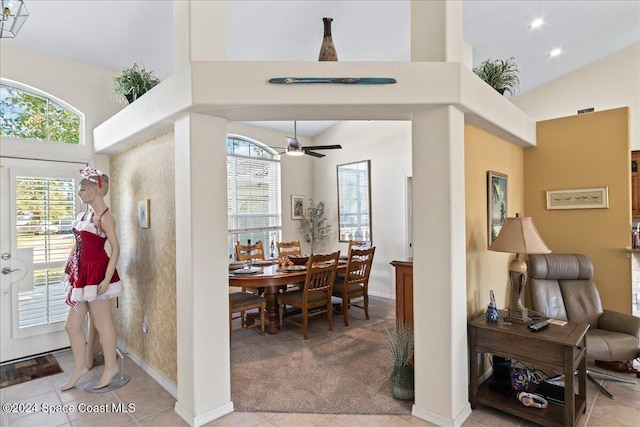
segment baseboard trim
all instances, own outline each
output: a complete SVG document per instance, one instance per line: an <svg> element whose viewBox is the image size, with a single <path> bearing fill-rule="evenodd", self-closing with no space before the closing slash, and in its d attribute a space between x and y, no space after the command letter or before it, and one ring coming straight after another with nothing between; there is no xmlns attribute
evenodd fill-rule
<svg viewBox="0 0 640 427"><path fill-rule="evenodd" d="M453 419L446 418L440 415L419 407L414 404L412 408L412 415L423 420L430 422L439 426L448 427L460 427L471 414L471 408L469 403L467 403L459 414Z"/></svg>
<svg viewBox="0 0 640 427"><path fill-rule="evenodd" d="M195 417L181 405L176 400L175 411L190 427L198 427L216 419L217 419L234 411L234 407L232 402L228 402L228 403L216 408L214 408L202 414L195 416Z"/></svg>
<svg viewBox="0 0 640 427"><path fill-rule="evenodd" d="M369 291L368 294L371 296L379 297L381 298L395 300L395 295L386 294L382 293Z"/></svg>
<svg viewBox="0 0 640 427"><path fill-rule="evenodd" d="M121 350L124 353L137 365L150 376L170 394L177 400L177 387L156 370L148 364L133 351L123 342L119 338L118 342L118 346Z"/></svg>

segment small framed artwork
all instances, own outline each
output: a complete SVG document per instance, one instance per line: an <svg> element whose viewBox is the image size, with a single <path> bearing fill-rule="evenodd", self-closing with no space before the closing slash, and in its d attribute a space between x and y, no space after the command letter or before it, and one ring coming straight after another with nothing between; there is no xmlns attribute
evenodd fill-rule
<svg viewBox="0 0 640 427"><path fill-rule="evenodd" d="M150 199L145 199L138 202L138 219L140 227L146 229L150 228Z"/></svg>
<svg viewBox="0 0 640 427"><path fill-rule="evenodd" d="M301 195L291 195L291 219L296 220L302 219L304 215L305 209L305 196Z"/></svg>
<svg viewBox="0 0 640 427"><path fill-rule="evenodd" d="M508 210L507 199L507 185L508 177L504 174L492 171L487 171L487 187L488 198L487 202L488 208L488 245L490 246L497 237L506 220Z"/></svg>
<svg viewBox="0 0 640 427"><path fill-rule="evenodd" d="M546 191L547 207L548 210L563 209L588 209L609 208L608 195L608 187L599 187L597 188L578 189L568 190L552 190Z"/></svg>

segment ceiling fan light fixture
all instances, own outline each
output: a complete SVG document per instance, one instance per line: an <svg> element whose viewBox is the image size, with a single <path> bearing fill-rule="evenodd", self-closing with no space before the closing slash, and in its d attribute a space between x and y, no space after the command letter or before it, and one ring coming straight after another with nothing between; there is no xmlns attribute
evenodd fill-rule
<svg viewBox="0 0 640 427"><path fill-rule="evenodd" d="M286 149L286 154L290 156L303 156L305 153L304 149L300 146L289 145Z"/></svg>
<svg viewBox="0 0 640 427"><path fill-rule="evenodd" d="M1 0L2 13L0 17L0 38L14 38L19 31L29 15L23 0Z"/></svg>

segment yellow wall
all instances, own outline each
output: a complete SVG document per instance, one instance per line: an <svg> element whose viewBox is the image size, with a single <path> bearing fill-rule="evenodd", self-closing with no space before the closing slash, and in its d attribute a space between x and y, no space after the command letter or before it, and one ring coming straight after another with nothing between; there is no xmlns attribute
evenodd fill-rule
<svg viewBox="0 0 640 427"><path fill-rule="evenodd" d="M534 219L537 228L546 243L554 253L582 253L590 257L594 264L596 282L605 308L631 314L631 271L625 248L630 245L631 211L629 124L629 114L628 107L539 122L537 128L537 147L524 149L525 185L524 189L526 214ZM590 188L608 186L609 196L609 209L546 210L546 190Z"/></svg>
<svg viewBox="0 0 640 427"><path fill-rule="evenodd" d="M465 127L465 161L467 260L467 310L469 318L473 318L485 310L489 302L489 291L493 289L496 297L497 307L504 308L511 304L511 293L508 276L508 265L515 255L504 253L488 251L487 186L487 171L499 172L507 175L507 216L513 216L517 213L524 214L523 190L524 186L523 157L523 148L467 123Z"/></svg>
<svg viewBox="0 0 640 427"><path fill-rule="evenodd" d="M159 135L129 150L111 157L111 181L118 184L111 195L111 206L116 218L121 254L118 264L118 270L125 284L125 291L115 316L118 337L138 356L173 384L177 384L176 289L175 254L175 218L174 135L172 131ZM150 229L139 228L137 214L138 200L150 199ZM143 335L142 324L146 315L149 333Z"/></svg>

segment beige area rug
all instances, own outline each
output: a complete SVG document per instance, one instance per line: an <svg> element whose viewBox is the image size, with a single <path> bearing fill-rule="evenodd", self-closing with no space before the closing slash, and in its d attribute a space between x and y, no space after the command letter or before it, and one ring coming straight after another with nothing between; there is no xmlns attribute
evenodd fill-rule
<svg viewBox="0 0 640 427"><path fill-rule="evenodd" d="M395 326L395 300L370 297L370 320L365 320L364 311L356 308L350 310L349 327L344 326L342 314L334 314L334 332L328 331L326 317L318 316L310 319L308 341L303 340L302 329L286 322L279 334L260 336L258 328L236 332L231 339L231 395L235 410L249 412L320 413L361 414L410 414L413 402L394 400L389 390L389 377L393 369L393 361L384 344L386 328L390 330Z"/></svg>

